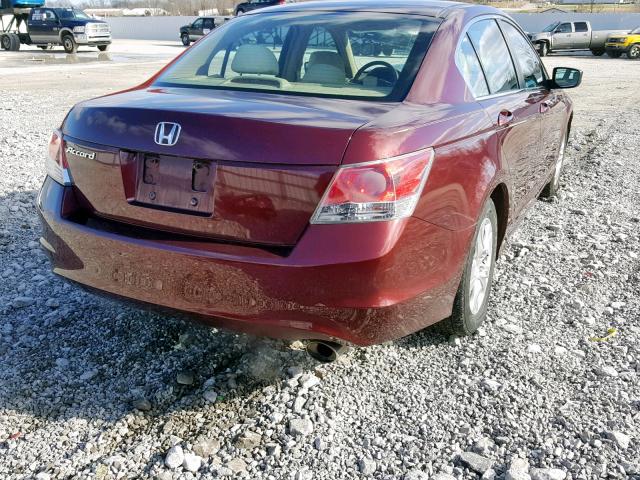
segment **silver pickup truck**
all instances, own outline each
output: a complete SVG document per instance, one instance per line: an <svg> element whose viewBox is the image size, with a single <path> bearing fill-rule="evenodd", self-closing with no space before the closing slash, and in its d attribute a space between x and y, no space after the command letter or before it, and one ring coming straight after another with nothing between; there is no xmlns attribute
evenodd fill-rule
<svg viewBox="0 0 640 480"><path fill-rule="evenodd" d="M607 30L593 31L590 22L586 21L566 22L557 21L549 25L539 33L528 33L530 40L538 49L540 56L544 56L551 52L571 50L590 50L595 56L602 56L605 52L605 43L608 37L613 34L627 32L622 30Z"/></svg>

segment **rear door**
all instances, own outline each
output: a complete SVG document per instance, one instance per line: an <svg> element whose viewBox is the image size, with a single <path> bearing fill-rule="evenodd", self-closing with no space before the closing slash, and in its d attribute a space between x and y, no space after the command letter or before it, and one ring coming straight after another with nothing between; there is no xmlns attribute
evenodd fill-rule
<svg viewBox="0 0 640 480"><path fill-rule="evenodd" d="M588 22L574 22L574 35L573 44L576 48L583 49L587 49L590 47L591 39L591 34Z"/></svg>
<svg viewBox="0 0 640 480"><path fill-rule="evenodd" d="M573 46L574 36L572 23L568 22L564 22L559 25L556 28L552 36L552 49L556 50L569 49L574 48Z"/></svg>
<svg viewBox="0 0 640 480"><path fill-rule="evenodd" d="M203 23L204 23L202 18L198 18L188 29L189 33L189 37L191 41L196 41L203 37Z"/></svg>
<svg viewBox="0 0 640 480"><path fill-rule="evenodd" d="M209 33L215 28L214 19L212 18L205 18L203 21L203 35L207 35Z"/></svg>
<svg viewBox="0 0 640 480"><path fill-rule="evenodd" d="M563 120L563 105L559 100L556 94L545 86L546 73L538 55L530 42L519 29L510 22L503 20L499 20L500 26L506 39L519 75L520 81L526 95L526 103L531 105L532 115L540 117L541 140L539 147L535 149L535 155L530 166L531 173L529 189L535 197L544 186L550 171L554 166L564 129Z"/></svg>
<svg viewBox="0 0 640 480"><path fill-rule="evenodd" d="M480 61L488 85L489 95L478 100L485 109L494 123L498 151L510 174L511 183L510 188L513 200L514 215L518 216L531 199L538 158L538 149L541 137L538 99L521 86L518 74L505 40L496 20L489 19L475 22L470 26L467 33Z"/></svg>
<svg viewBox="0 0 640 480"><path fill-rule="evenodd" d="M44 16L43 37L46 43L54 44L59 43L60 39L60 32L61 24L59 18L53 9L44 9Z"/></svg>

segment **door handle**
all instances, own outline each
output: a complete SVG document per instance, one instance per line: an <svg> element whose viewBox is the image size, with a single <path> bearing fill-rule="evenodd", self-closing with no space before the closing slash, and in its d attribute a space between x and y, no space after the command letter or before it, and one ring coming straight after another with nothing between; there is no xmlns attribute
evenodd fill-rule
<svg viewBox="0 0 640 480"><path fill-rule="evenodd" d="M503 110L499 113L498 120L498 125L499 127L503 127L507 126L513 121L514 117L513 113L507 110Z"/></svg>
<svg viewBox="0 0 640 480"><path fill-rule="evenodd" d="M551 105L547 102L545 101L540 104L540 113L543 114L549 112L551 109Z"/></svg>

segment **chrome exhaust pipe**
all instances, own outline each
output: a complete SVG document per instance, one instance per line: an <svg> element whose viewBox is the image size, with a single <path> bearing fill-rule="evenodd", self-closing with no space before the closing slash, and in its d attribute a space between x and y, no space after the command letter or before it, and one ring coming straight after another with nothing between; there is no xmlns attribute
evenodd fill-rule
<svg viewBox="0 0 640 480"><path fill-rule="evenodd" d="M306 350L309 355L321 363L330 363L334 361L348 350L347 346L336 342L317 340L311 340L307 342Z"/></svg>

